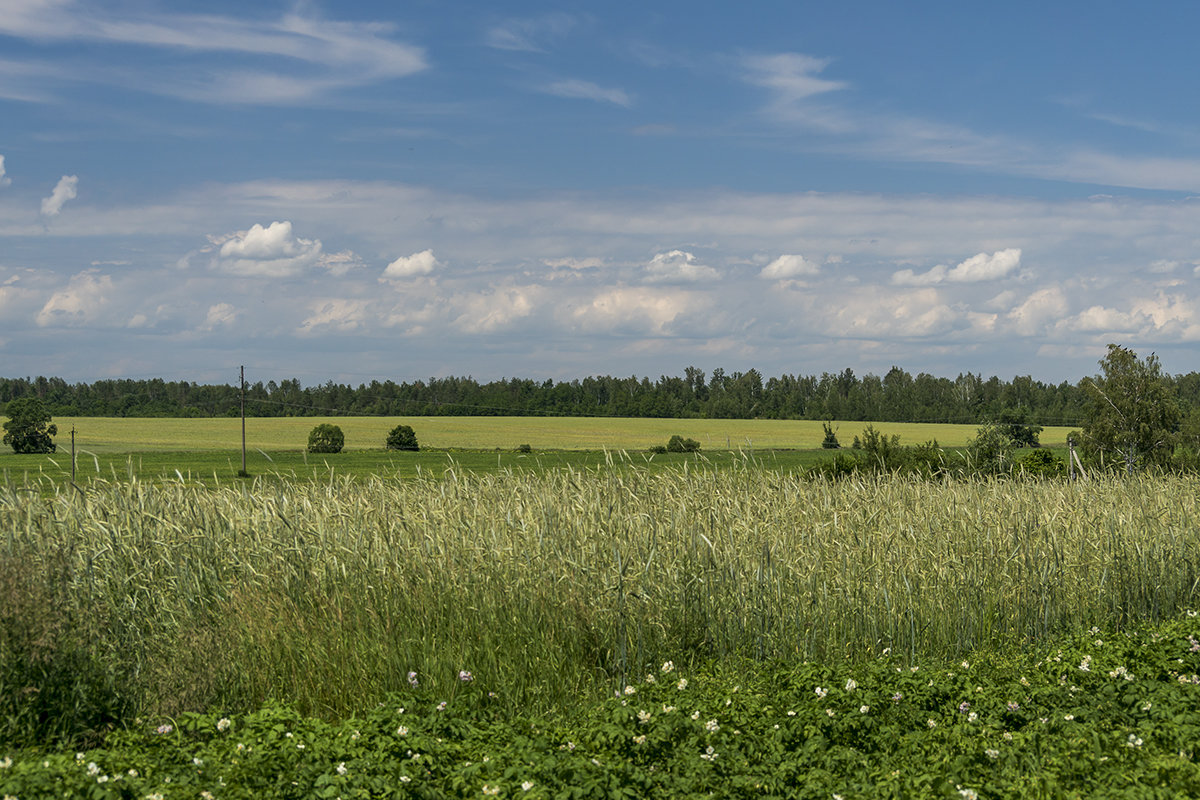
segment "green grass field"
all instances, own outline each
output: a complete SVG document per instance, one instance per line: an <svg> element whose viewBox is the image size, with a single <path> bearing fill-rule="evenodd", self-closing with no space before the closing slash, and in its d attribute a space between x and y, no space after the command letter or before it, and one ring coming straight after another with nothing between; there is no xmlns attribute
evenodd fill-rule
<svg viewBox="0 0 1200 800"><path fill-rule="evenodd" d="M821 421L539 417L304 417L300 418L253 418L246 421L247 448L270 452L303 450L310 429L324 421L339 425L345 434L347 451L382 450L387 432L400 423L413 426L423 448L472 450L514 450L522 443L539 450L642 450L666 442L674 433L700 441L704 451L768 449L819 449L824 435ZM235 418L180 419L176 418L81 418L57 417L59 450L69 450L71 428L76 428L76 447L97 453L236 451L241 445L241 421ZM935 439L945 447L959 447L975 436L978 426L942 424L833 422L842 445L847 447L868 423L887 435L900 434L902 444L915 444ZM1040 440L1047 446L1064 446L1070 428L1056 427L1044 429Z"/></svg>

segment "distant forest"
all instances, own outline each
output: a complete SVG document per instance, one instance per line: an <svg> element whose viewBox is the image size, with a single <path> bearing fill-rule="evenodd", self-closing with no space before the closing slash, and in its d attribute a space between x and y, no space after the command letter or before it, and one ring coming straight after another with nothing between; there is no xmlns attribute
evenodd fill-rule
<svg viewBox="0 0 1200 800"><path fill-rule="evenodd" d="M246 383L246 412L249 417L361 415L381 416L486 415L595 416L675 418L744 418L963 423L976 424L995 419L1002 412L1023 412L1029 422L1044 425L1076 425L1082 421L1086 399L1082 385L1064 382L1054 386L1022 375L1009 381L968 373L949 379L922 373L915 376L895 366L881 377L870 373L858 378L850 368L836 374L764 378L757 370L727 373L718 367L711 375L689 366L682 377L594 377L558 382L513 378L481 383L469 377L450 377L403 383L373 381L356 387L334 383L305 387L297 380ZM58 378L0 378L0 405L21 397L38 397L55 416L174 417L237 416L240 412L240 387L160 380L109 380L72 384ZM1200 406L1200 372L1170 377L1184 413Z"/></svg>

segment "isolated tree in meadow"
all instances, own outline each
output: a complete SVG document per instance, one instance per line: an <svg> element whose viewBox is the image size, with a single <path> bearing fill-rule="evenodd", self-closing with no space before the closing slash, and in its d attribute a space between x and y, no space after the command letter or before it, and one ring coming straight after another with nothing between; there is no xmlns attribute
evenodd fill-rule
<svg viewBox="0 0 1200 800"><path fill-rule="evenodd" d="M50 438L57 434L57 426L52 423L52 417L38 398L21 398L8 403L6 410L9 420L3 424L4 432L3 443L12 447L15 453L29 454L55 452L56 446Z"/></svg>
<svg viewBox="0 0 1200 800"><path fill-rule="evenodd" d="M327 423L322 423L313 428L308 437L307 452L312 453L340 453L344 446L344 435L339 426Z"/></svg>
<svg viewBox="0 0 1200 800"><path fill-rule="evenodd" d="M413 451L419 450L418 441L414 430L411 426L405 425L398 425L389 432L386 441L386 449L390 450Z"/></svg>
<svg viewBox="0 0 1200 800"><path fill-rule="evenodd" d="M1162 371L1159 361L1153 353L1141 360L1133 350L1109 343L1107 355L1099 362L1103 375L1083 380L1082 385L1088 396L1088 406L1082 431L1081 447L1088 453L1104 459L1106 454L1124 465L1127 474L1142 466L1167 464L1172 454L1180 416L1171 381Z"/></svg>

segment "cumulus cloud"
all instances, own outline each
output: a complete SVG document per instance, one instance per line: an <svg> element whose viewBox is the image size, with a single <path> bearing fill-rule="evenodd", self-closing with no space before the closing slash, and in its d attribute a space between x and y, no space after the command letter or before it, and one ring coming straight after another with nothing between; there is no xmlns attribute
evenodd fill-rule
<svg viewBox="0 0 1200 800"><path fill-rule="evenodd" d="M836 303L822 303L820 298L810 298L808 302L812 310L812 321L818 321L821 330L837 330L847 337L861 339L925 338L944 335L968 324L967 314L946 304L938 289L927 288L905 291L890 290L885 287L865 286L844 293Z"/></svg>
<svg viewBox="0 0 1200 800"><path fill-rule="evenodd" d="M66 288L54 293L35 317L37 324L43 327L57 325L79 325L94 321L98 313L108 302L113 290L111 277L94 270L87 270L72 277Z"/></svg>
<svg viewBox="0 0 1200 800"><path fill-rule="evenodd" d="M760 277L768 279L783 279L816 275L819 271L819 265L806 259L801 254L784 254L775 259L761 270Z"/></svg>
<svg viewBox="0 0 1200 800"><path fill-rule="evenodd" d="M77 190L78 180L77 176L62 176L49 197L42 199L41 213L46 216L57 216L65 203L77 197Z"/></svg>
<svg viewBox="0 0 1200 800"><path fill-rule="evenodd" d="M587 333L645 333L663 336L668 325L688 309L691 299L689 295L679 291L639 289L625 286L602 291L570 309L567 321Z"/></svg>
<svg viewBox="0 0 1200 800"><path fill-rule="evenodd" d="M207 312L205 321L201 327L204 330L215 330L216 328L230 325L236 320L239 313L235 307L228 303L219 303L209 307Z"/></svg>
<svg viewBox="0 0 1200 800"><path fill-rule="evenodd" d="M0 153L0 187L4 187L11 184L11 179L7 177L5 165L5 156Z"/></svg>
<svg viewBox="0 0 1200 800"><path fill-rule="evenodd" d="M532 313L542 293L541 286L523 286L497 288L488 293L464 295L454 298L453 304L460 313L454 323L454 328L468 333L490 333L507 327Z"/></svg>
<svg viewBox="0 0 1200 800"><path fill-rule="evenodd" d="M216 265L222 271L232 274L255 277L292 277L319 262L322 256L322 245L320 240L295 237L290 221L276 221L265 227L256 223L248 231L240 231L226 237L220 242L219 256Z"/></svg>
<svg viewBox="0 0 1200 800"><path fill-rule="evenodd" d="M1040 289L1034 292L1021 303L1008 312L1007 317L1022 331L1028 333L1038 332L1046 326L1059 321L1068 313L1068 302L1061 288L1054 286Z"/></svg>
<svg viewBox="0 0 1200 800"><path fill-rule="evenodd" d="M647 282L664 283L701 282L714 280L719 277L717 271L711 267L700 264L692 253L679 250L673 250L668 252L656 254L646 268Z"/></svg>
<svg viewBox="0 0 1200 800"><path fill-rule="evenodd" d="M406 257L402 256L389 263L383 273L383 279L399 280L431 274L438 268L443 266L436 258L430 248Z"/></svg>
<svg viewBox="0 0 1200 800"><path fill-rule="evenodd" d="M602 102L608 102L624 107L629 107L632 103L630 96L621 88L605 88L591 82L573 79L554 82L545 87L543 91L549 94L565 98L586 99Z"/></svg>
<svg viewBox="0 0 1200 800"><path fill-rule="evenodd" d="M980 253L950 268L940 264L923 273L916 273L910 269L896 271L892 276L892 283L896 285L915 286L929 286L944 282L961 283L972 283L994 280L1007 276L1019 267L1022 252L1020 248L1010 248L990 254Z"/></svg>

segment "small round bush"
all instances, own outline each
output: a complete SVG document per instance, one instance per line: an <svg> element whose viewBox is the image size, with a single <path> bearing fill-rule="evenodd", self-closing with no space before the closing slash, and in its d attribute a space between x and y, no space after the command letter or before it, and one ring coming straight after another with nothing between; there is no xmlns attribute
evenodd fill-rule
<svg viewBox="0 0 1200 800"><path fill-rule="evenodd" d="M308 437L307 452L312 453L340 453L344 446L344 435L339 426L327 423L323 423L313 428Z"/></svg>
<svg viewBox="0 0 1200 800"><path fill-rule="evenodd" d="M663 445L654 445L649 448L649 452L653 454L663 454L667 453L667 447Z"/></svg>
<svg viewBox="0 0 1200 800"><path fill-rule="evenodd" d="M520 444L517 449L517 452L525 454L531 453L532 449L531 445L527 444Z"/></svg>
<svg viewBox="0 0 1200 800"><path fill-rule="evenodd" d="M415 451L419 450L418 441L414 430L411 426L405 425L398 425L389 432L386 441L386 449L390 450L411 451Z"/></svg>
<svg viewBox="0 0 1200 800"><path fill-rule="evenodd" d="M668 442L667 447L667 452L677 453L696 452L700 450L700 443L694 439L682 437L678 435L673 435Z"/></svg>

